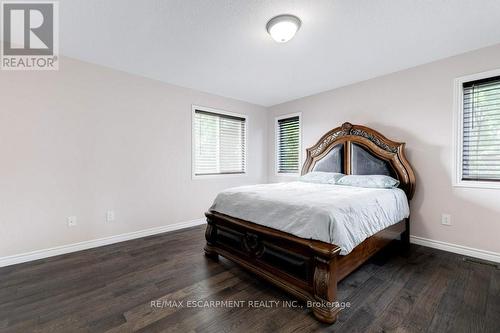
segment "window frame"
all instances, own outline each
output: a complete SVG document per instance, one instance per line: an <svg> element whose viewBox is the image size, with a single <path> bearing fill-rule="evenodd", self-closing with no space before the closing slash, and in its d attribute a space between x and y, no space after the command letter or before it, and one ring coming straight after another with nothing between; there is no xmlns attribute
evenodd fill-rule
<svg viewBox="0 0 500 333"><path fill-rule="evenodd" d="M293 177L300 176L303 161L302 142L302 112L293 113L281 115L275 117L274 125L275 131L275 152L274 156L275 160L275 175L278 176ZM278 157L279 149L279 125L278 121L282 119L296 117L299 116L299 165L297 173L285 173L279 172L279 155Z"/></svg>
<svg viewBox="0 0 500 333"><path fill-rule="evenodd" d="M225 110L208 107L192 104L191 121L191 148L192 152L191 157L192 162L191 165L191 174L192 180L208 179L215 178L223 178L246 177L248 174L248 151L249 147L248 136L248 127L249 119L248 115L233 112L225 111ZM196 153L195 144L196 140L195 135L195 119L197 110L201 111L230 116L237 117L245 119L244 125L245 129L245 133L244 138L245 142L244 157L244 172L238 173L228 173L208 174L204 174L198 175L195 173L196 167Z"/></svg>
<svg viewBox="0 0 500 333"><path fill-rule="evenodd" d="M480 188L485 189L500 189L500 181L464 180L462 179L463 171L463 119L464 115L463 104L463 84L469 82L500 76L500 69L496 69L461 77L454 79L454 92L453 115L453 146L452 177L453 175L452 183L454 187Z"/></svg>

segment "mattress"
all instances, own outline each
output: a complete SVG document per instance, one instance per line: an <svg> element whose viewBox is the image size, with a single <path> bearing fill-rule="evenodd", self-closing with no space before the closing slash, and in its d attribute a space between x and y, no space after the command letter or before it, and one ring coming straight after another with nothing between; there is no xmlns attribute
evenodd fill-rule
<svg viewBox="0 0 500 333"><path fill-rule="evenodd" d="M227 189L218 194L210 210L292 234L301 238L318 240L338 245L341 250L340 254L346 255L367 238L409 216L409 210L408 201L404 192L400 189L380 189L300 182L294 182L245 186Z"/></svg>

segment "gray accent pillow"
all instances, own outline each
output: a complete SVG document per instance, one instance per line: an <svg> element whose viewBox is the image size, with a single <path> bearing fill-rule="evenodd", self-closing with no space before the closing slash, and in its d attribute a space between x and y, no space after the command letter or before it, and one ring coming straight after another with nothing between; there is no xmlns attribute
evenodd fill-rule
<svg viewBox="0 0 500 333"><path fill-rule="evenodd" d="M392 177L384 175L347 175L340 179L337 183L339 185L353 186L357 187L374 188L395 188L399 186L400 182Z"/></svg>
<svg viewBox="0 0 500 333"><path fill-rule="evenodd" d="M317 171L313 171L304 175L299 178L299 181L312 183L331 184L336 184L338 180L345 176L345 175L340 173L326 172Z"/></svg>

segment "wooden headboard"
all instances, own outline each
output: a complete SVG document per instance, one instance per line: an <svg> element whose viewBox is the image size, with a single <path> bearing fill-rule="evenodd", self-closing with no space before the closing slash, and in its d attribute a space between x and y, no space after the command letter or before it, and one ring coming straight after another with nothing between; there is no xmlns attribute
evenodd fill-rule
<svg viewBox="0 0 500 333"><path fill-rule="evenodd" d="M333 129L325 134L315 145L307 149L307 155L302 170L302 174L314 171L339 172L349 175L364 175L377 174L388 175L400 181L400 188L404 190L409 200L413 197L415 186L415 176L412 168L405 156L405 143L392 141L376 131L365 126L355 125L346 122L340 127Z"/></svg>

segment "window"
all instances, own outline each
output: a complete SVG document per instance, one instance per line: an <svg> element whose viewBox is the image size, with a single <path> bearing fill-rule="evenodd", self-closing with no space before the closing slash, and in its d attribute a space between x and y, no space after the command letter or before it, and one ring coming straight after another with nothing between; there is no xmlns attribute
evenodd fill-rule
<svg viewBox="0 0 500 333"><path fill-rule="evenodd" d="M459 79L456 82L459 93L457 103L459 107L457 121L456 151L457 157L455 163L456 169L455 178L455 185L479 187L500 187L500 70Z"/></svg>
<svg viewBox="0 0 500 333"><path fill-rule="evenodd" d="M228 174L243 174L246 170L246 116L234 114L212 109L193 106L193 176Z"/></svg>
<svg viewBox="0 0 500 333"><path fill-rule="evenodd" d="M298 174L300 169L301 159L301 131L300 114L294 114L292 115L287 115L276 118L276 150L277 174Z"/></svg>

